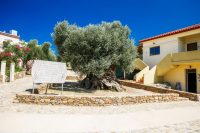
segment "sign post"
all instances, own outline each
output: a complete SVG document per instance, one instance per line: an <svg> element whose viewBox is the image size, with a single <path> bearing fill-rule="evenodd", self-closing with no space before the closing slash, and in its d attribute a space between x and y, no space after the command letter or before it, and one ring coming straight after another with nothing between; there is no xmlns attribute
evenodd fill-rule
<svg viewBox="0 0 200 133"><path fill-rule="evenodd" d="M63 92L63 82L62 84L62 88L61 95Z"/></svg>
<svg viewBox="0 0 200 133"><path fill-rule="evenodd" d="M32 93L34 93L35 85L35 84L40 83L61 83L62 85L62 92L63 90L63 84L65 81L67 74L67 70L66 65L65 63L57 62L45 61L39 60L35 60L33 64L32 71L33 84L33 88Z"/></svg>
<svg viewBox="0 0 200 133"><path fill-rule="evenodd" d="M34 81L33 84L32 94L34 94L34 90L35 88L34 85Z"/></svg>

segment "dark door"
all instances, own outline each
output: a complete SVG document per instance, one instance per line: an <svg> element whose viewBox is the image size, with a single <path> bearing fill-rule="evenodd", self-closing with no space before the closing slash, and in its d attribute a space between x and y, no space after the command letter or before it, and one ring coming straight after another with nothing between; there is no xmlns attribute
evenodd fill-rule
<svg viewBox="0 0 200 133"><path fill-rule="evenodd" d="M197 43L191 43L187 44L187 51L190 51L197 50Z"/></svg>
<svg viewBox="0 0 200 133"><path fill-rule="evenodd" d="M187 88L188 92L197 93L197 82L196 69L188 69L187 72Z"/></svg>

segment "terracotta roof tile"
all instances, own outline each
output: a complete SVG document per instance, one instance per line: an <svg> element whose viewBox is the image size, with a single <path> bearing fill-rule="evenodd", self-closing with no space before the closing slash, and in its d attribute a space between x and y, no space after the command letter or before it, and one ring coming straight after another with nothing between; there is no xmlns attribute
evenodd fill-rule
<svg viewBox="0 0 200 133"><path fill-rule="evenodd" d="M144 39L139 41L140 43L145 42L150 40L154 40L155 39L164 37L176 34L188 31L193 30L200 28L200 24L196 24L191 26L190 26L176 30L170 32L164 33L159 35Z"/></svg>

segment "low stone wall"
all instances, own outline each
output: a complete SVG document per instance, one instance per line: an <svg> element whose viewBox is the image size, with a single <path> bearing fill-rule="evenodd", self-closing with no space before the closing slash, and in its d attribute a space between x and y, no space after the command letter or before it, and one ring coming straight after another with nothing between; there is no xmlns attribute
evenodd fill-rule
<svg viewBox="0 0 200 133"><path fill-rule="evenodd" d="M180 97L190 98L188 99L195 101L199 101L200 94L199 96L199 94L191 93L183 91L173 90L175 89L160 88L151 86L138 83L127 81L120 80L120 82L119 80L120 84L126 86L135 88L140 89L141 89L154 92L159 93L172 93L179 94Z"/></svg>
<svg viewBox="0 0 200 133"><path fill-rule="evenodd" d="M3 75L0 75L0 83L4 82L2 81L3 79Z"/></svg>
<svg viewBox="0 0 200 133"><path fill-rule="evenodd" d="M75 76L68 76L67 75L66 80L79 80L79 77Z"/></svg>
<svg viewBox="0 0 200 133"><path fill-rule="evenodd" d="M24 71L19 72L15 73L14 78L14 80L18 79L23 78L26 76L26 72Z"/></svg>
<svg viewBox="0 0 200 133"><path fill-rule="evenodd" d="M79 80L83 80L84 78L84 76L68 76L67 75L66 80L77 80L75 81Z"/></svg>
<svg viewBox="0 0 200 133"><path fill-rule="evenodd" d="M180 100L177 98L179 97L178 94L157 94L153 95L137 96L129 96L117 97L113 97L87 96L76 96L56 95L47 95L27 94L17 94L15 100L15 102L21 103L32 104L36 104L45 105L49 104L54 105L61 105L80 106L100 106L117 105L121 105L136 104L143 103L162 102L167 102Z"/></svg>

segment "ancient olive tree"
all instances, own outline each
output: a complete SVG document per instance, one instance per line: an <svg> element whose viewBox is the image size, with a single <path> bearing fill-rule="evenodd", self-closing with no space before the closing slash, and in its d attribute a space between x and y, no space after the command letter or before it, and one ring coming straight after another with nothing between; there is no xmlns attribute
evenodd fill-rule
<svg viewBox="0 0 200 133"><path fill-rule="evenodd" d="M87 75L85 79L81 83L83 87L90 89L109 89L117 91L121 91L122 90L116 80L115 73L115 69L118 65L127 72L133 70L133 61L137 55L137 51L135 45L134 47L133 42L130 38L130 31L128 26L123 26L120 22L116 21L110 23L102 22L101 24L93 25L89 25L85 27L79 27L76 25L70 25L66 20L57 24L54 29L54 33L52 35L55 44L56 44L59 55L62 57L62 60L71 65L72 69L81 73Z"/></svg>

